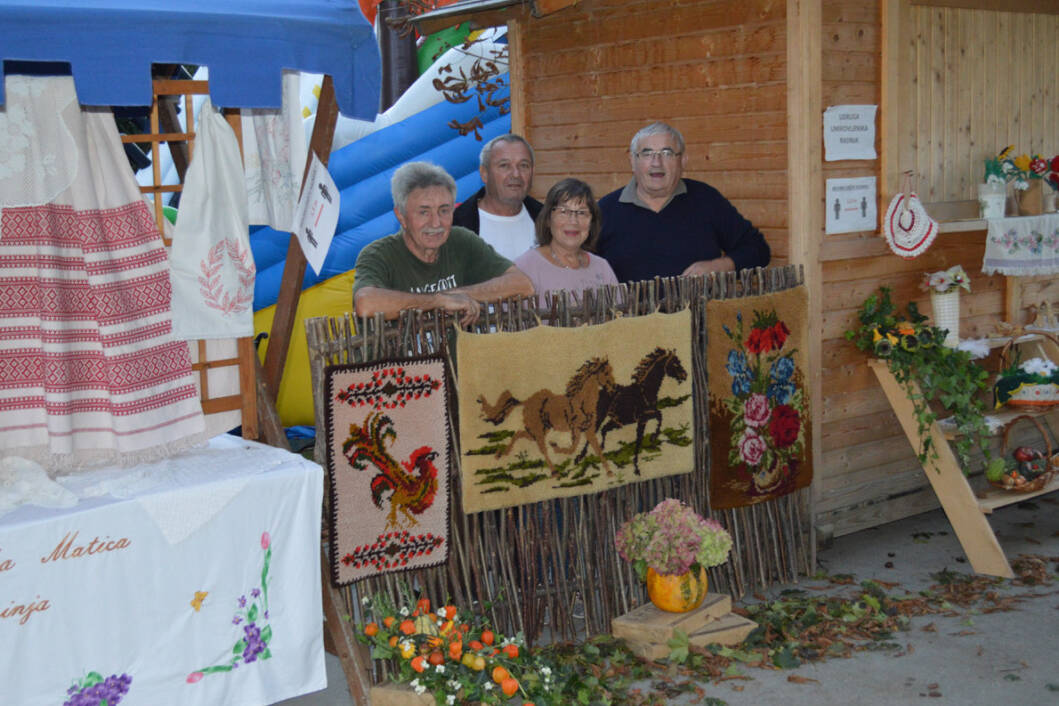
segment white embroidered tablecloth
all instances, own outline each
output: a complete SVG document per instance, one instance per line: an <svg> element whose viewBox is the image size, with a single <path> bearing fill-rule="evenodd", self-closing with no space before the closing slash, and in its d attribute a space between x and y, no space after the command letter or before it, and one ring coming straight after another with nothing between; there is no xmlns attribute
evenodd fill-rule
<svg viewBox="0 0 1059 706"><path fill-rule="evenodd" d="M61 508L21 505L0 520L0 703L24 706L59 706L84 689L110 695L109 703L124 706L261 706L326 687L321 627L320 523L323 477L320 466L288 452L226 435L211 440L209 447L141 468L105 469L57 480L80 499L75 507Z"/></svg>
<svg viewBox="0 0 1059 706"><path fill-rule="evenodd" d="M994 219L989 219L982 271L987 274L1000 274L1016 276L1038 275L1059 273L1059 214Z"/></svg>

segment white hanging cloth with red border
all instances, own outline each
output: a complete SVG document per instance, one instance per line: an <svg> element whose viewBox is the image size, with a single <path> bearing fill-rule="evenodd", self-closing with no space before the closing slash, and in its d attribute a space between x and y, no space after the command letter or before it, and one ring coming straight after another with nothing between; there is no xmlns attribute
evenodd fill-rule
<svg viewBox="0 0 1059 706"><path fill-rule="evenodd" d="M112 113L107 109L79 107L71 77L6 76L6 104L0 114L0 457L20 456L62 474L101 463L128 464L168 457L203 440L204 423L186 344L171 338L169 266L162 240L129 168Z"/></svg>
<svg viewBox="0 0 1059 706"><path fill-rule="evenodd" d="M934 241L938 232L938 223L929 216L918 197L912 190L912 172L905 172L902 177L901 188L891 201L883 221L883 233L889 247L894 253L906 259L912 259L924 253Z"/></svg>
<svg viewBox="0 0 1059 706"><path fill-rule="evenodd" d="M185 340L244 337L254 334L252 305L256 271L249 243L247 195L238 141L232 129L207 98L201 106L193 155L187 171L172 241L170 274L173 292L173 318L174 336Z"/></svg>

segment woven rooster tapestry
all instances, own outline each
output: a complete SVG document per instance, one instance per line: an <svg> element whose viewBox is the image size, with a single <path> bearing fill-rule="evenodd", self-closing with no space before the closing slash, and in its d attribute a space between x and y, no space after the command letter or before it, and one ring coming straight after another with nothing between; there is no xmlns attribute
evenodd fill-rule
<svg viewBox="0 0 1059 706"><path fill-rule="evenodd" d="M523 332L457 335L457 350L463 510L468 513L600 491L641 480L691 471L694 465L691 360L691 317L685 312L625 318L598 325L569 328L541 326Z"/></svg>
<svg viewBox="0 0 1059 706"><path fill-rule="evenodd" d="M808 326L806 289L802 286L781 292L731 300L714 300L707 303L709 407L711 473L710 484L710 506L715 509L740 507L776 498L809 485L812 479L810 417L810 402L806 386Z"/></svg>
<svg viewBox="0 0 1059 706"><path fill-rule="evenodd" d="M330 500L330 539L332 579L337 585L346 584L374 575L435 565L445 562L449 547L449 481L450 435L444 358L433 357L355 365L329 366L325 371L327 454Z"/></svg>

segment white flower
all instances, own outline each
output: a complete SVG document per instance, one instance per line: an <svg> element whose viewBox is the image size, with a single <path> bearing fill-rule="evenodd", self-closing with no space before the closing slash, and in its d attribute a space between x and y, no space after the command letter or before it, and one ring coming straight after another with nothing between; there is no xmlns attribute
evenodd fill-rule
<svg viewBox="0 0 1059 706"><path fill-rule="evenodd" d="M445 669L443 664L438 664L437 666L436 664L436 669L439 674L441 674L445 673Z"/></svg>
<svg viewBox="0 0 1059 706"><path fill-rule="evenodd" d="M447 681L447 685L450 689L457 690L462 686L459 681L452 679Z"/></svg>
<svg viewBox="0 0 1059 706"><path fill-rule="evenodd" d="M1046 359L1038 357L1034 357L1022 363L1020 367L1023 371L1029 374L1037 374L1046 377L1050 377L1057 367L1056 364Z"/></svg>
<svg viewBox="0 0 1059 706"><path fill-rule="evenodd" d="M493 686L492 682L488 682L483 683L482 688L487 691L492 690Z"/></svg>
<svg viewBox="0 0 1059 706"><path fill-rule="evenodd" d="M410 682L410 686L412 687L416 694L422 695L427 691L426 687L420 683L418 679L415 679Z"/></svg>
<svg viewBox="0 0 1059 706"><path fill-rule="evenodd" d="M368 596L364 596L361 600L362 605L363 605L367 606L370 602L370 598Z"/></svg>
<svg viewBox="0 0 1059 706"><path fill-rule="evenodd" d="M399 612L401 616L407 617L409 614L409 610L406 606L402 606Z"/></svg>
<svg viewBox="0 0 1059 706"><path fill-rule="evenodd" d="M541 673L546 677L550 676L552 671L549 666L542 666L540 669Z"/></svg>

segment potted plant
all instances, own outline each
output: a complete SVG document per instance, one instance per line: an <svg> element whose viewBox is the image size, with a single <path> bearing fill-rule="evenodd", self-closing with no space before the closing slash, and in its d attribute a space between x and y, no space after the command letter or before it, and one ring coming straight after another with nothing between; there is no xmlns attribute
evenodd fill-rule
<svg viewBox="0 0 1059 706"><path fill-rule="evenodd" d="M905 316L900 316L891 299L889 288L884 287L865 300L858 315L859 326L845 334L859 349L885 361L897 381L908 391L914 407L918 433L921 441L918 456L921 463L937 458L937 453L931 444L930 427L938 418L931 406L933 402L951 414L957 434L953 447L965 471L969 467L973 450L977 448L990 460L989 439L991 433L985 420L986 404L982 396L988 389L988 372L974 361L968 352L935 344L945 333L942 329L927 324L914 301L907 304ZM912 394L911 383L918 384L920 394Z"/></svg>
<svg viewBox="0 0 1059 706"><path fill-rule="evenodd" d="M1014 146L1010 146L997 155L985 160L985 172L984 183L978 186L979 200L982 217L986 219L1004 217L1005 213L1007 186L1007 181L1002 161Z"/></svg>
<svg viewBox="0 0 1059 706"><path fill-rule="evenodd" d="M1024 153L1015 157L1008 157L1002 160L1003 169L1008 179L1013 182L1020 215L1038 215L1043 212L1042 195L1042 183L1049 171L1049 162L1045 160L1038 154L1031 155Z"/></svg>
<svg viewBox="0 0 1059 706"><path fill-rule="evenodd" d="M955 265L946 270L925 274L920 288L930 292L935 326L948 331L943 342L945 346L954 347L959 344L959 292L961 288L970 291L970 280L961 265Z"/></svg>
<svg viewBox="0 0 1059 706"><path fill-rule="evenodd" d="M727 559L732 545L731 535L717 522L702 517L687 505L676 499L665 499L649 512L638 513L622 525L615 537L615 544L622 558L631 563L641 579L645 581L650 599L660 609L671 612L685 612L696 609L705 598L708 582L705 569L724 563Z"/></svg>

